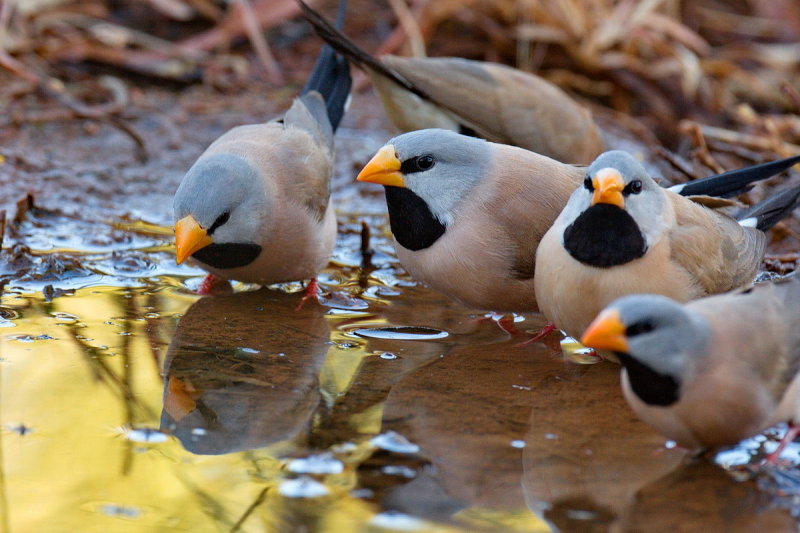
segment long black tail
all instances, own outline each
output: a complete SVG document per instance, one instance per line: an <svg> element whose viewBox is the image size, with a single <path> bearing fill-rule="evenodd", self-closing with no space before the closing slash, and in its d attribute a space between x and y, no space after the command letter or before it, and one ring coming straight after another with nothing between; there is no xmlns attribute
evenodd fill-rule
<svg viewBox="0 0 800 533"><path fill-rule="evenodd" d="M790 213L798 204L798 199L800 199L800 185L798 185L772 196L753 206L737 217L740 224L766 231Z"/></svg>
<svg viewBox="0 0 800 533"><path fill-rule="evenodd" d="M327 113L333 129L335 131L344 115L345 107L352 85L352 80L350 75L349 64L346 58L335 53L330 46L324 45L317 59L310 75L300 94L305 94L312 90L319 91L326 103ZM337 28L343 26L347 4L347 0L340 0L336 24ZM302 1L298 0L304 9L310 9Z"/></svg>
<svg viewBox="0 0 800 533"><path fill-rule="evenodd" d="M670 189L684 196L701 195L719 197L733 197L748 191L754 182L769 178L783 171L800 162L800 155L734 170L700 179L688 183L675 186Z"/></svg>
<svg viewBox="0 0 800 533"><path fill-rule="evenodd" d="M368 68L383 75L409 91L426 100L430 99L428 95L396 72L389 69L370 54L359 47L343 33L327 21L316 11L309 6L302 0L297 0L301 7L303 15L312 26L319 37L355 64L361 68Z"/></svg>

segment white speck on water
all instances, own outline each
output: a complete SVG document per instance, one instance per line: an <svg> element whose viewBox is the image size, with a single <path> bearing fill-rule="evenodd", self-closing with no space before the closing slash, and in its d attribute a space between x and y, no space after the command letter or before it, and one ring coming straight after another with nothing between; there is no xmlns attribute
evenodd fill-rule
<svg viewBox="0 0 800 533"><path fill-rule="evenodd" d="M16 341L25 343L29 343L40 340L53 340L54 338L46 334L36 335L38 336L26 335L19 335L10 337L11 339Z"/></svg>
<svg viewBox="0 0 800 533"><path fill-rule="evenodd" d="M404 477L410 479L415 478L417 474L415 470L403 465L387 465L381 468L382 473L388 475L392 475Z"/></svg>
<svg viewBox="0 0 800 533"><path fill-rule="evenodd" d="M678 444L674 441L672 440L668 440L664 443L664 447L667 449L672 449L676 447L677 445Z"/></svg>
<svg viewBox="0 0 800 533"><path fill-rule="evenodd" d="M389 431L387 432L372 438L370 442L377 447L391 452L403 454L412 454L417 453L421 450L419 446L411 442L403 436L393 431Z"/></svg>
<svg viewBox="0 0 800 533"><path fill-rule="evenodd" d="M127 440L135 442L152 443L158 443L165 442L169 439L166 434L151 428L124 428L123 434Z"/></svg>
<svg viewBox="0 0 800 533"><path fill-rule="evenodd" d="M594 519L597 515L593 512L588 510L575 509L571 509L566 512L568 517L574 520L581 520L581 521Z"/></svg>
<svg viewBox="0 0 800 533"><path fill-rule="evenodd" d="M336 459L329 452L324 454L312 455L305 458L297 458L290 461L288 465L288 470L295 473L304 474L316 474L320 475L329 474L339 474L343 472L344 466L342 462Z"/></svg>
<svg viewBox="0 0 800 533"><path fill-rule="evenodd" d="M99 510L101 513L112 516L131 519L135 519L140 517L142 513L140 509L134 507L130 507L108 503L100 505Z"/></svg>
<svg viewBox="0 0 800 533"><path fill-rule="evenodd" d="M383 359L390 360L397 359L397 355L391 352L384 352L380 354L380 358Z"/></svg>
<svg viewBox="0 0 800 533"><path fill-rule="evenodd" d="M290 498L315 498L327 495L329 491L324 485L311 478L303 476L295 479L284 480L279 487L279 493L284 496Z"/></svg>
<svg viewBox="0 0 800 533"><path fill-rule="evenodd" d="M240 351L244 353L251 354L256 354L260 353L260 351L256 349L247 347L240 347L239 350Z"/></svg>
<svg viewBox="0 0 800 533"><path fill-rule="evenodd" d="M512 384L512 388L529 391L532 390L531 387L527 386Z"/></svg>
<svg viewBox="0 0 800 533"><path fill-rule="evenodd" d="M552 433L545 433L544 436L544 438L550 440L554 440L558 439L558 436L556 434Z"/></svg>
<svg viewBox="0 0 800 533"><path fill-rule="evenodd" d="M207 430L204 428L200 427L196 427L191 430L191 434L194 435L202 436L207 434Z"/></svg>
<svg viewBox="0 0 800 533"><path fill-rule="evenodd" d="M377 514L370 520L370 525L381 528L405 531L417 531L426 528L426 523L419 519L403 513L390 511Z"/></svg>
<svg viewBox="0 0 800 533"><path fill-rule="evenodd" d="M357 445L351 442L345 442L333 446L332 449L335 453L347 453L355 451L358 447Z"/></svg>
<svg viewBox="0 0 800 533"><path fill-rule="evenodd" d="M522 449L520 448L525 448L526 444L527 443L523 440L513 440L512 439L511 444L512 447Z"/></svg>

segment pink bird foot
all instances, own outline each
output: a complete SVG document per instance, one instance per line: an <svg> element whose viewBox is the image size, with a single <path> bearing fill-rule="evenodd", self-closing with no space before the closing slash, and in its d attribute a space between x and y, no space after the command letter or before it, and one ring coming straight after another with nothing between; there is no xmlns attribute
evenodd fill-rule
<svg viewBox="0 0 800 533"><path fill-rule="evenodd" d="M538 341L542 339L557 329L555 325L551 322L549 322L533 337L527 340L522 342L515 345L515 347L521 347L526 346L534 342Z"/></svg>
<svg viewBox="0 0 800 533"><path fill-rule="evenodd" d="M311 278L306 288L300 301L296 306L295 311L300 311L308 300L312 298L318 300L320 293L320 287L318 282L316 278Z"/></svg>
<svg viewBox="0 0 800 533"><path fill-rule="evenodd" d="M207 274L198 287L197 293L201 295L213 295L228 294L232 292L232 287L228 281L223 278L216 276L213 274Z"/></svg>
<svg viewBox="0 0 800 533"><path fill-rule="evenodd" d="M794 441L800 433L800 425L796 425L794 422L789 422L787 430L775 451L766 456L766 458L762 461L761 465L771 465L773 466L778 464L781 454L788 444Z"/></svg>

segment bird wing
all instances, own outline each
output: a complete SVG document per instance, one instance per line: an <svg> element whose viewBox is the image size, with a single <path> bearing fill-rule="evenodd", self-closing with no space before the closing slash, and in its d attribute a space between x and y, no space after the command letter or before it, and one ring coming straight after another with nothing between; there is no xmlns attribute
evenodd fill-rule
<svg viewBox="0 0 800 533"><path fill-rule="evenodd" d="M493 145L493 163L488 172L493 178L490 182L494 188L494 192L487 202L487 208L496 222L510 241L514 249L512 273L517 279L533 278L537 250L540 240L556 219L572 193L581 182L585 168L561 163L538 154L510 146Z"/></svg>
<svg viewBox="0 0 800 533"><path fill-rule="evenodd" d="M671 259L685 269L696 281L701 294L713 294L723 292L750 284L755 277L766 247L766 236L759 230L743 227L733 218L665 190L665 195L672 204L676 219L675 225L669 232Z"/></svg>
<svg viewBox="0 0 800 533"><path fill-rule="evenodd" d="M329 122L325 103L319 93L312 91L295 99L291 107L278 122L282 121L283 133L276 141L272 150L276 152L276 160L281 166L275 170L280 172L283 185L290 197L298 201L312 212L318 221L323 219L329 202L333 159L333 131Z"/></svg>
<svg viewBox="0 0 800 533"><path fill-rule="evenodd" d="M542 78L503 65L473 61L460 58L408 58L396 56L382 56L381 62L420 89L434 102L449 112L463 126L478 136L494 142L519 146L568 163L588 163L603 150L602 137L588 110L578 104L559 88Z"/></svg>
<svg viewBox="0 0 800 533"><path fill-rule="evenodd" d="M761 293L761 285L764 286L763 292L770 292L770 299L767 303L768 308L774 312L770 333L783 340L780 360L773 365L766 365L759 361L755 365L761 372L768 373L764 378L769 378L770 388L774 398L781 398L800 371L800 313L800 276L794 274L785 278L772 281L768 286L765 282L755 289ZM774 367L770 373L770 366Z"/></svg>
<svg viewBox="0 0 800 533"><path fill-rule="evenodd" d="M737 367L745 369L745 375L749 375L765 386L773 402L779 403L790 384L800 370L800 330L797 326L800 321L800 278L796 274L785 278L757 284L753 289L745 289L710 298L705 298L689 303L690 308L703 314L714 327L709 351L715 374L728 377ZM730 391L730 397L743 396L739 390Z"/></svg>

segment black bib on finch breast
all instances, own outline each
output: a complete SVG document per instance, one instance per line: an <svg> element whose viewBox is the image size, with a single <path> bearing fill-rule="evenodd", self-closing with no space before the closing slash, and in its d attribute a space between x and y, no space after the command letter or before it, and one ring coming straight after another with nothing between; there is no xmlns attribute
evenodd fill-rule
<svg viewBox="0 0 800 533"><path fill-rule="evenodd" d="M260 255L262 248L260 245L249 243L213 243L192 254L192 257L214 268L225 269L245 266L253 262Z"/></svg>
<svg viewBox="0 0 800 533"><path fill-rule="evenodd" d="M680 385L673 377L659 373L643 364L627 353L616 353L621 363L626 369L632 390L645 404L664 407L674 404L678 401Z"/></svg>
<svg viewBox="0 0 800 533"><path fill-rule="evenodd" d="M643 256L647 249L645 239L634 219L625 210L613 205L599 203L590 207L578 216L573 223L566 228L563 235L564 247L573 258L580 262L594 267L605 268L627 263Z"/></svg>
<svg viewBox="0 0 800 533"><path fill-rule="evenodd" d="M385 186L385 193L390 222L390 227L393 234L398 243L405 248L414 251L422 250L431 246L444 234L446 228L432 213L426 202L411 190L403 187Z"/></svg>

